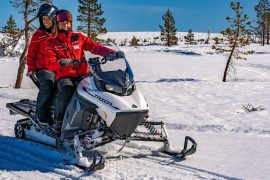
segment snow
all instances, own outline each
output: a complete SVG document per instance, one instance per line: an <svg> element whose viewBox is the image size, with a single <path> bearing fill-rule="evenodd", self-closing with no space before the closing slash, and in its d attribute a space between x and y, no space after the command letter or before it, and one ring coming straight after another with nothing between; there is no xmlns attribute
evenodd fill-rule
<svg viewBox="0 0 270 180"><path fill-rule="evenodd" d="M10 116L8 109L4 106L9 102L13 102L25 98L36 99L37 90L32 82L28 78L24 77L21 89L13 89L17 73L18 58L0 58L0 145L0 179L55 179L68 178L73 179L77 178L86 179L270 179L270 161L269 157L270 139L270 103L269 99L270 79L270 46L249 45L246 49L253 50L253 54L247 56L247 60L237 61L236 66L237 74L232 76L226 84L221 81L227 57L223 54L218 54L211 49L211 45L203 45L187 46L182 43L178 46L172 47L156 46L120 47L125 53L130 63L134 73L137 87L141 90L150 106L150 120L161 121L165 122L169 135L171 144L176 148L181 149L186 135L193 137L198 143L197 152L182 162L164 155L158 156L151 156L151 150L158 150L163 144L144 142L130 142L120 153L116 153L123 145L123 141L117 141L99 148L107 157L105 169L89 173L85 173L80 169L72 165L67 165L63 161L66 157L65 152L44 145L15 138L13 130L16 120L20 119L20 116ZM145 38L151 38L159 35L159 33L109 33L107 37L116 38L120 41L133 36ZM264 107L262 111L247 112L242 108L250 103L253 107ZM206 35L197 33L197 37L206 37Z"/></svg>

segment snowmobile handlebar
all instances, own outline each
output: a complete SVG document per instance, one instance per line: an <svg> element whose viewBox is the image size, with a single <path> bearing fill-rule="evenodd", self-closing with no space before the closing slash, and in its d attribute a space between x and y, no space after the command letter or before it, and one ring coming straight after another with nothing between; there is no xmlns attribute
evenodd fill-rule
<svg viewBox="0 0 270 180"><path fill-rule="evenodd" d="M99 57L89 58L88 61L84 60L76 59L61 59L60 58L59 63L61 67L67 66L71 66L76 65L83 63L86 63L91 66L95 66L100 64L104 64L108 61L113 61L120 58L125 58L125 54L121 51L117 51L114 53L110 53L105 56L104 57L100 59Z"/></svg>
<svg viewBox="0 0 270 180"><path fill-rule="evenodd" d="M90 65L91 66L95 65L104 64L108 61L108 59L104 57L101 60L99 57L95 57L93 58L89 58L88 61L84 60L76 59L61 59L59 62L59 63L61 67L68 66L72 66L77 65L82 63L86 63Z"/></svg>
<svg viewBox="0 0 270 180"><path fill-rule="evenodd" d="M97 57L91 58L88 59L88 64L90 65L92 65L96 66L94 65L104 64L108 62L108 61L112 61L116 60L120 58L124 58L125 60L125 56L123 55L124 56L120 56L123 54L119 55L113 55L109 54L111 55L107 55L102 58Z"/></svg>
<svg viewBox="0 0 270 180"><path fill-rule="evenodd" d="M101 61L99 57L95 57L93 58L89 58L88 61L87 61L90 66L94 66L102 64L101 62L103 58L102 57Z"/></svg>

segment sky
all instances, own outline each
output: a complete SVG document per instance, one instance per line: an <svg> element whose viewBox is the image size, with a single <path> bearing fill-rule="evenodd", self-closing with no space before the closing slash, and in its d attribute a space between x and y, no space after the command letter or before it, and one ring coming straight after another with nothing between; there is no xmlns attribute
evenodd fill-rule
<svg viewBox="0 0 270 180"><path fill-rule="evenodd" d="M104 12L103 16L106 20L105 26L109 32L135 32L156 31L160 31L159 25L163 25L162 16L167 9L170 9L173 14L177 31L182 32L187 32L190 28L194 32L219 32L225 29L228 25L225 19L228 16L232 16L233 12L230 7L230 0L99 0L98 2L100 3ZM10 15L13 15L16 22L19 27L22 27L23 23L22 18L22 14L18 14L18 9L13 8L9 0L0 0L1 4L0 18L1 28L5 25ZM78 15L77 9L78 9L78 0L53 0L53 4L62 9L66 9L73 13L74 18ZM240 0L240 1L244 8L244 12L250 16L252 20L255 20L254 4L258 4L259 0ZM73 24L75 29L79 25L75 18Z"/></svg>

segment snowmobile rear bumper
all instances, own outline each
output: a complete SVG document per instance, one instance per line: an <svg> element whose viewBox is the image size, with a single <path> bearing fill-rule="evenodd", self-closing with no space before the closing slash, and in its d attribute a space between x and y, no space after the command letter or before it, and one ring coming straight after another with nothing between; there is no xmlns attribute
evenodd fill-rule
<svg viewBox="0 0 270 180"><path fill-rule="evenodd" d="M32 104L29 103L35 103L35 101L33 101L26 99L24 99L18 102L11 103L7 103L6 106L10 111L10 114L13 115L20 114L26 117L28 117L32 114L34 114L35 110L35 106L34 108Z"/></svg>

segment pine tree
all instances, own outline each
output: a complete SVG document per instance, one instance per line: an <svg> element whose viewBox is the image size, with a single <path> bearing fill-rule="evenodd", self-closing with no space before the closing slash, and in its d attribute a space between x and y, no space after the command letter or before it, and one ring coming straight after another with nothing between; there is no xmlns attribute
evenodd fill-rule
<svg viewBox="0 0 270 180"><path fill-rule="evenodd" d="M185 43L186 44L193 45L197 44L195 39L194 38L194 34L192 33L192 29L189 29L188 33L185 37L184 35Z"/></svg>
<svg viewBox="0 0 270 180"><path fill-rule="evenodd" d="M159 26L161 30L161 41L162 41L166 42L163 44L167 46L177 45L178 41L178 38L176 36L177 28L176 30L174 18L170 10L168 9L162 17L162 18L164 22L164 26L160 25Z"/></svg>
<svg viewBox="0 0 270 180"><path fill-rule="evenodd" d="M78 0L79 4L78 12L81 14L78 17L77 15L77 19L80 23L80 24L77 29L87 34L87 36L95 41L101 41L97 38L98 34L108 33L107 32L107 30L103 26L106 20L105 18L102 18L103 13L102 9L101 4L98 4L98 0Z"/></svg>
<svg viewBox="0 0 270 180"><path fill-rule="evenodd" d="M20 29L18 28L17 27L15 20L14 20L12 15L10 15L8 22L7 20L7 25L3 26L2 28L2 32L7 34L8 36L12 38L16 38L20 32Z"/></svg>
<svg viewBox="0 0 270 180"><path fill-rule="evenodd" d="M127 45L127 41L128 41L126 38L120 42L119 46L126 46Z"/></svg>
<svg viewBox="0 0 270 180"><path fill-rule="evenodd" d="M11 0L12 6L19 9L19 13L23 13L24 25L23 31L21 31L20 35L24 34L25 44L25 46L23 51L20 57L19 62L19 66L16 80L15 87L16 88L20 88L23 77L23 73L25 68L25 60L27 53L30 41L30 32L33 28L32 22L36 19L36 11L39 6L44 3L51 3L51 0ZM32 19L29 20L29 19L32 15Z"/></svg>
<svg viewBox="0 0 270 180"><path fill-rule="evenodd" d="M105 42L105 43L109 45L112 44L117 45L116 40L117 39L107 38Z"/></svg>
<svg viewBox="0 0 270 180"><path fill-rule="evenodd" d="M227 17L226 20L231 24L229 29L228 27L225 31L222 31L221 33L228 43L228 47L215 47L215 49L219 52L228 52L229 56L225 67L223 78L223 82L226 82L227 78L227 75L229 75L230 70L235 70L233 65L234 63L234 59L246 59L240 55L242 55L248 54L247 53L240 50L240 48L249 44L250 34L249 27L250 29L251 22L249 21L249 17L245 14L243 12L243 7L242 7L240 2L239 1L235 3L231 1L231 7L233 10L235 14L235 18Z"/></svg>
<svg viewBox="0 0 270 180"><path fill-rule="evenodd" d="M213 39L215 45L221 44L220 43L220 39L221 38L215 37Z"/></svg>
<svg viewBox="0 0 270 180"><path fill-rule="evenodd" d="M0 41L1 50L0 55L1 56L16 56L20 53L16 51L14 51L14 49L16 46L20 37L20 33L21 31L18 27L17 29L16 23L12 16L13 15L11 15L8 20L6 25L2 27L2 32L6 34L5 35Z"/></svg>
<svg viewBox="0 0 270 180"><path fill-rule="evenodd" d="M134 36L133 36L130 42L130 46L139 46L139 41L141 40L138 39Z"/></svg>
<svg viewBox="0 0 270 180"><path fill-rule="evenodd" d="M269 46L270 42L270 11L268 12L266 14L266 36L267 42L266 42ZM270 8L268 9L270 10Z"/></svg>
<svg viewBox="0 0 270 180"><path fill-rule="evenodd" d="M270 32L270 4L268 0L260 0L258 4L254 6L256 7L255 8L257 19L256 24L257 22L257 26L255 30L256 34L259 36L261 45L264 46L266 42L269 44Z"/></svg>

